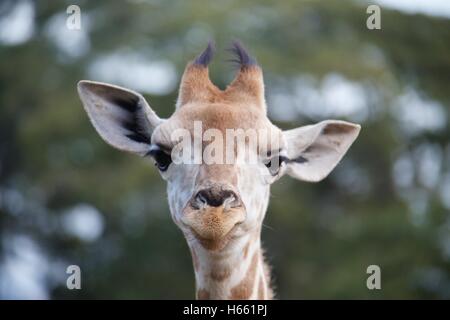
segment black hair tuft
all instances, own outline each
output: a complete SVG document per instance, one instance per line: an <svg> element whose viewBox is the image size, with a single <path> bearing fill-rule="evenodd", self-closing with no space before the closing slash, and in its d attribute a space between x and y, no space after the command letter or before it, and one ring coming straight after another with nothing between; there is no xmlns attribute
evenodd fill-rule
<svg viewBox="0 0 450 320"><path fill-rule="evenodd" d="M214 55L214 43L211 41L209 41L207 46L205 50L194 60L194 64L199 65L203 65L201 66L207 67L211 61Z"/></svg>
<svg viewBox="0 0 450 320"><path fill-rule="evenodd" d="M229 60L232 62L238 63L241 67L246 67L254 65L258 65L255 59L251 56L250 55L239 41L235 40L232 43L231 47L229 49L232 53L234 55L234 59Z"/></svg>

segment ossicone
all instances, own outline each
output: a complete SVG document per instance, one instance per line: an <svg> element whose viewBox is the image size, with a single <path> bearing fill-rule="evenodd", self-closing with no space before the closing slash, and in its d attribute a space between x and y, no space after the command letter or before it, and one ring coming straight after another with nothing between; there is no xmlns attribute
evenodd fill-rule
<svg viewBox="0 0 450 320"><path fill-rule="evenodd" d="M209 65L213 57L215 52L215 48L214 43L211 39L208 43L208 44L204 51L194 60L193 64L198 65L200 65L206 67Z"/></svg>

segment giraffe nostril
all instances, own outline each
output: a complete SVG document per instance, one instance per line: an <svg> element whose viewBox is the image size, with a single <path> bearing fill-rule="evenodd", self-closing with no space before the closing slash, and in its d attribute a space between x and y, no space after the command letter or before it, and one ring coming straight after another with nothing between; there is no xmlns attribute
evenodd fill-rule
<svg viewBox="0 0 450 320"><path fill-rule="evenodd" d="M208 203L207 200L202 193L198 192L196 198L197 200L200 204L205 205Z"/></svg>
<svg viewBox="0 0 450 320"><path fill-rule="evenodd" d="M236 194L230 190L225 190L217 188L210 188L201 190L196 194L195 198L197 202L203 205L208 205L214 207L218 207L222 205L226 202L229 203L235 201L237 198Z"/></svg>

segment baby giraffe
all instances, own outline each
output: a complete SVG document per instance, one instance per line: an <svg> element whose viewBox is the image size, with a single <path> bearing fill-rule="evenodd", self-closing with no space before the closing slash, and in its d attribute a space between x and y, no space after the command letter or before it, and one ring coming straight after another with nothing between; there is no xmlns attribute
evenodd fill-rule
<svg viewBox="0 0 450 320"><path fill-rule="evenodd" d="M290 130L283 131L272 124L267 116L262 69L240 44L236 42L232 46L232 51L240 67L236 77L225 90L218 89L209 79L208 66L214 53L211 44L193 61L188 64L181 79L175 111L169 119L160 119L140 94L114 85L90 81L79 81L78 91L85 109L93 125L101 137L115 148L151 158L167 183L168 199L172 218L184 235L191 252L195 274L197 299L272 299L274 295L271 285L270 271L265 261L260 239L262 223L267 209L271 184L285 174L303 181L316 182L325 178L338 163L359 134L360 125L332 119Z"/></svg>

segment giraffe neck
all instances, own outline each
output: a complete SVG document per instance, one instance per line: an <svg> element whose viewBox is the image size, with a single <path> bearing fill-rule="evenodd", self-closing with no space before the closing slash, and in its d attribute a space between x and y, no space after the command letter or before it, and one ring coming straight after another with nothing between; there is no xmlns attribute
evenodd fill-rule
<svg viewBox="0 0 450 320"><path fill-rule="evenodd" d="M233 240L233 243L225 249L220 251L211 251L199 245L190 244L194 267L197 291L196 294L197 299L271 299L273 295L270 285L270 276L268 268L264 261L260 238L260 230L248 234L237 240Z"/></svg>

